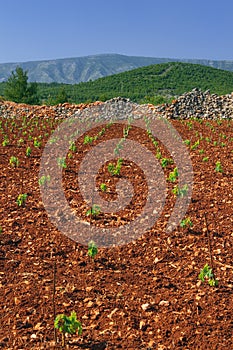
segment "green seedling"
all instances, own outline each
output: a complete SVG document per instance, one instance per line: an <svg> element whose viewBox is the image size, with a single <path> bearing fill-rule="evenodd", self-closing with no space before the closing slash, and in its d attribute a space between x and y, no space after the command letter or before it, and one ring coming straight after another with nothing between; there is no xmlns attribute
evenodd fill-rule
<svg viewBox="0 0 233 350"><path fill-rule="evenodd" d="M98 133L98 134L93 137L92 137L88 135L87 134L84 138L83 144L90 144L94 141L98 140L98 138L99 138L106 132L106 128L109 128L112 123L110 123L105 126L107 127L103 127Z"/></svg>
<svg viewBox="0 0 233 350"><path fill-rule="evenodd" d="M101 211L99 206L95 204L93 204L93 205L88 211L87 209L86 215L89 216L94 216L94 217L100 214Z"/></svg>
<svg viewBox="0 0 233 350"><path fill-rule="evenodd" d="M64 314L58 314L55 319L54 321L54 325L55 329L58 329L62 334L62 346L65 347L65 334L75 334L78 330L78 334L81 335L82 333L82 327L81 322L77 320L76 312L72 311L69 317Z"/></svg>
<svg viewBox="0 0 233 350"><path fill-rule="evenodd" d="M49 144L53 144L57 142L58 138L56 137L50 137L49 142L48 140Z"/></svg>
<svg viewBox="0 0 233 350"><path fill-rule="evenodd" d="M105 131L106 133L106 129L104 126L98 134L98 137L102 137L100 136L104 135ZM106 125L106 127L107 127L107 126Z"/></svg>
<svg viewBox="0 0 233 350"><path fill-rule="evenodd" d="M191 150L194 150L199 146L200 142L198 139L191 147Z"/></svg>
<svg viewBox="0 0 233 350"><path fill-rule="evenodd" d="M24 206L26 202L27 196L26 192L25 194L19 194L16 200L17 205L20 206Z"/></svg>
<svg viewBox="0 0 233 350"><path fill-rule="evenodd" d="M46 183L50 181L50 175L45 176L44 174L43 176L41 176L39 180L38 181L38 182L40 186L44 186Z"/></svg>
<svg viewBox="0 0 233 350"><path fill-rule="evenodd" d="M222 165L221 165L220 161L218 161L216 162L215 171L218 172L222 173L223 171Z"/></svg>
<svg viewBox="0 0 233 350"><path fill-rule="evenodd" d="M32 152L30 147L27 147L26 152L26 156L29 157L30 157L31 153Z"/></svg>
<svg viewBox="0 0 233 350"><path fill-rule="evenodd" d="M172 193L179 197L183 197L186 196L188 190L188 186L186 183L181 189L180 187L176 185L172 190Z"/></svg>
<svg viewBox="0 0 233 350"><path fill-rule="evenodd" d="M193 225L192 221L191 221L190 217L188 217L184 219L180 222L180 226L183 228L185 228L189 226L190 227L194 226Z"/></svg>
<svg viewBox="0 0 233 350"><path fill-rule="evenodd" d="M158 141L156 141L153 137L152 142L155 148L156 147L158 146Z"/></svg>
<svg viewBox="0 0 233 350"><path fill-rule="evenodd" d="M187 139L182 142L188 146L190 145L191 141L188 139Z"/></svg>
<svg viewBox="0 0 233 350"><path fill-rule="evenodd" d="M152 131L147 131L149 137L154 147L157 148L159 143L158 142L154 137L151 132Z"/></svg>
<svg viewBox="0 0 233 350"><path fill-rule="evenodd" d="M129 131L130 130L132 126L131 125L127 125L124 129L123 127L123 138L126 139L128 137Z"/></svg>
<svg viewBox="0 0 233 350"><path fill-rule="evenodd" d="M68 168L67 167L66 161L65 157L59 157L58 159L57 157L57 162L58 166L64 169Z"/></svg>
<svg viewBox="0 0 233 350"><path fill-rule="evenodd" d="M10 165L16 167L20 166L19 165L19 161L17 157L13 156L12 155L9 161Z"/></svg>
<svg viewBox="0 0 233 350"><path fill-rule="evenodd" d="M119 152L123 147L123 143L125 142L125 138L121 138L119 142L117 144L114 150L114 154L117 155L119 154Z"/></svg>
<svg viewBox="0 0 233 350"><path fill-rule="evenodd" d="M24 143L24 139L22 138L21 138L17 141L17 145L20 146Z"/></svg>
<svg viewBox="0 0 233 350"><path fill-rule="evenodd" d="M107 185L105 183L101 183L100 186L100 188L102 192L106 192L107 190Z"/></svg>
<svg viewBox="0 0 233 350"><path fill-rule="evenodd" d="M109 173L113 176L115 175L119 175L120 173L121 168L123 161L122 157L121 159L120 157L117 161L116 167L114 164L110 163L108 165L108 169Z"/></svg>
<svg viewBox="0 0 233 350"><path fill-rule="evenodd" d="M10 142L7 136L4 136L4 140L3 140L2 144L4 147L8 145L9 145Z"/></svg>
<svg viewBox="0 0 233 350"><path fill-rule="evenodd" d="M37 138L34 138L34 143L33 141L34 147L39 148L41 147L41 141L38 141Z"/></svg>
<svg viewBox="0 0 233 350"><path fill-rule="evenodd" d="M205 153L204 149L203 149L199 150L199 152L200 154L204 154Z"/></svg>
<svg viewBox="0 0 233 350"><path fill-rule="evenodd" d="M113 121L109 121L106 125L106 128L110 128L113 124Z"/></svg>
<svg viewBox="0 0 233 350"><path fill-rule="evenodd" d="M213 275L211 267L207 264L201 269L199 276L198 274L198 278L203 282L205 282L205 280L207 280L210 286L216 286L218 285L218 281L214 279L214 275Z"/></svg>
<svg viewBox="0 0 233 350"><path fill-rule="evenodd" d="M157 148L156 157L159 161L162 157L161 151L158 149Z"/></svg>
<svg viewBox="0 0 233 350"><path fill-rule="evenodd" d="M83 144L85 145L86 144L91 144L93 141L94 139L95 138L88 135L87 134L84 138Z"/></svg>
<svg viewBox="0 0 233 350"><path fill-rule="evenodd" d="M0 234L2 234L3 230L2 226L0 226Z"/></svg>
<svg viewBox="0 0 233 350"><path fill-rule="evenodd" d="M88 256L94 259L98 252L98 248L94 241L90 241L88 244Z"/></svg>
<svg viewBox="0 0 233 350"><path fill-rule="evenodd" d="M188 124L187 125L190 131L193 127L193 123L190 121L186 123Z"/></svg>
<svg viewBox="0 0 233 350"><path fill-rule="evenodd" d="M173 160L168 158L162 158L161 160L161 164L162 168L165 168L167 165L172 164L173 164Z"/></svg>
<svg viewBox="0 0 233 350"><path fill-rule="evenodd" d="M212 129L210 130L214 132L215 130L214 126L213 125L209 125L209 128Z"/></svg>
<svg viewBox="0 0 233 350"><path fill-rule="evenodd" d="M146 118L144 118L146 124L147 132L148 135L154 146L156 147L158 146L158 142L154 137L150 128L150 120Z"/></svg>
<svg viewBox="0 0 233 350"><path fill-rule="evenodd" d="M126 126L123 130L123 136L119 141L116 146L114 150L114 154L117 155L119 155L119 151L123 148L123 144L126 140L127 136L128 138L129 130L130 130L132 126L130 124Z"/></svg>
<svg viewBox="0 0 233 350"><path fill-rule="evenodd" d="M209 157L203 157L202 161L205 162L207 162L209 159Z"/></svg>
<svg viewBox="0 0 233 350"><path fill-rule="evenodd" d="M69 150L73 151L71 152L76 152L77 150L77 148L74 141L69 141L70 147L69 145Z"/></svg>
<svg viewBox="0 0 233 350"><path fill-rule="evenodd" d="M169 173L169 176L167 180L171 182L175 182L177 180L178 174L178 170L176 166L173 171Z"/></svg>

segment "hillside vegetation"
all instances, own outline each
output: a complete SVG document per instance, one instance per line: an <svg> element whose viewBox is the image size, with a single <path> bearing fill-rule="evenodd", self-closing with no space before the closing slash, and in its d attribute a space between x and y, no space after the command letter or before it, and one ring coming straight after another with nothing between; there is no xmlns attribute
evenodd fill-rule
<svg viewBox="0 0 233 350"><path fill-rule="evenodd" d="M72 103L93 102L99 100L104 101L119 96L129 98L133 101L139 103L151 102L155 104L167 102L175 96L178 96L195 88L198 88L204 91L209 89L211 93L222 95L233 92L233 72L213 68L196 64L172 62L143 67L91 81L72 85L53 83L49 84L41 83L38 84L38 92L40 103L45 104L54 104L67 101ZM0 95L4 95L4 89L5 83L0 83Z"/></svg>
<svg viewBox="0 0 233 350"><path fill-rule="evenodd" d="M158 64L170 62L182 62L186 63L199 64L229 71L233 71L233 61L227 60L190 59L164 58L136 56L130 56L118 54L98 54L96 55L92 55L80 57L46 60L15 63L4 63L0 64L0 82L6 81L13 70L15 70L17 66L28 72L28 81L31 82L50 83L54 82L68 84L77 84L81 82L85 82L107 76L154 64Z"/></svg>

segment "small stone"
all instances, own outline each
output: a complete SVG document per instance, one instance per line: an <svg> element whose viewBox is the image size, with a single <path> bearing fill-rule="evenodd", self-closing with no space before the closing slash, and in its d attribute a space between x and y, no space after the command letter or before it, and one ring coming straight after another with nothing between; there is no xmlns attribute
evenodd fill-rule
<svg viewBox="0 0 233 350"><path fill-rule="evenodd" d="M145 330L146 326L145 328L146 325L146 322L143 320L141 320L139 326L140 330Z"/></svg>
<svg viewBox="0 0 233 350"><path fill-rule="evenodd" d="M162 300L159 302L159 306L169 306L170 303L168 302L170 301Z"/></svg>
<svg viewBox="0 0 233 350"><path fill-rule="evenodd" d="M94 302L93 301L89 301L86 306L87 308L91 308L93 306Z"/></svg>
<svg viewBox="0 0 233 350"><path fill-rule="evenodd" d="M146 304L142 304L141 307L145 312L150 306L150 304L148 303L144 303Z"/></svg>

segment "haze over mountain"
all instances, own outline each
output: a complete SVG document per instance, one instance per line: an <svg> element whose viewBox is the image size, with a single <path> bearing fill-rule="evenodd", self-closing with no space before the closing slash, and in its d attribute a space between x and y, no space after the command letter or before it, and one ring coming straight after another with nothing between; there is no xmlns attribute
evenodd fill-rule
<svg viewBox="0 0 233 350"><path fill-rule="evenodd" d="M229 71L233 71L233 61L221 60L222 61L203 59L184 59L162 58L135 56L129 56L117 54L100 54L81 57L49 60L39 61L7 63L0 64L0 82L3 82L7 80L11 73L18 65L28 72L29 81L49 83L55 82L59 83L74 84L81 82L85 82L118 73L149 65L170 62L181 62L199 64Z"/></svg>

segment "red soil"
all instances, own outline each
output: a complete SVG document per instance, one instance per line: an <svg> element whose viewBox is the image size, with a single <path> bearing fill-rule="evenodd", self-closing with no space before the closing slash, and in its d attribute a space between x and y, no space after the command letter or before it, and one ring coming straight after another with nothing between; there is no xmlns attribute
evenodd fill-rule
<svg viewBox="0 0 233 350"><path fill-rule="evenodd" d="M233 349L233 313L233 218L232 214L233 192L233 122L225 120L220 124L216 121L191 121L171 121L184 140L189 139L192 145L199 139L201 144L190 151L194 174L193 194L186 216L191 218L193 226L185 228L179 226L171 233L166 233L165 227L176 198L172 193L173 183L167 183L167 197L163 212L153 227L137 240L126 245L100 249L93 262L87 255L87 247L73 241L58 231L48 218L42 202L38 182L40 159L45 144L58 121L50 115L49 119L31 117L29 125L21 129L23 118L18 118L13 126L10 119L1 118L0 149L1 164L0 185L1 208L0 213L0 224L2 231L0 238L0 295L1 301L0 324L0 346L4 349L58 349L61 345L61 336L57 333L58 343L54 342L54 314L64 313L68 315L74 309L84 329L81 336L75 335L67 337L67 349L110 349L138 350L161 349ZM122 126L111 126L107 132L91 145L83 145L83 139L77 141L78 152L72 152L73 158L67 158L67 167L63 172L63 184L66 197L70 204L84 220L91 221L85 214L88 207L82 200L75 174L82 158L93 146L109 138L122 136ZM141 209L145 203L146 186L141 169L124 160L120 177L128 177L136 190L136 195L130 206L126 210L113 215L101 213L91 220L93 225L120 225L131 220ZM106 200L115 199L118 177L110 176L106 166L100 169L97 179L97 186L104 182L108 184L109 192L101 194ZM198 279L199 272L207 262L213 268L214 276L219 282L218 287L212 287ZM133 128L129 131L129 138L145 145L156 153L146 133ZM20 207L15 203L19 193L27 193L26 204ZM11 156L19 157L19 167L10 166L9 160ZM216 161L221 161L223 172L215 172ZM174 168L174 164L164 168L166 178ZM35 137L43 143L37 149L32 143ZM26 158L25 151L30 146L32 150L31 156ZM4 135L8 137L10 143L3 147ZM171 157L162 146L162 157ZM56 291L53 304L53 292L54 282ZM203 161L203 157L208 157L208 161Z"/></svg>

